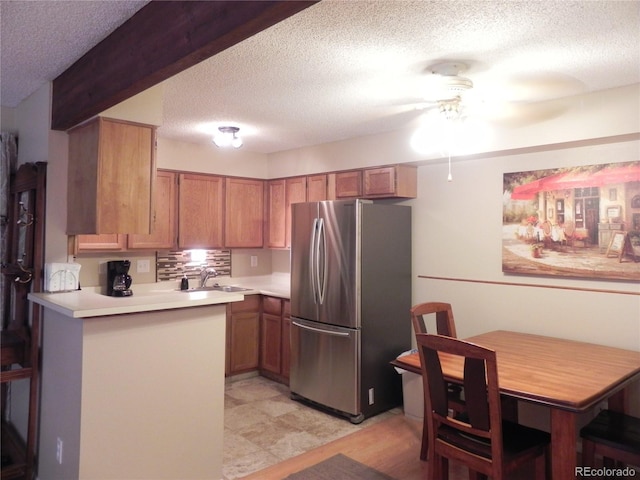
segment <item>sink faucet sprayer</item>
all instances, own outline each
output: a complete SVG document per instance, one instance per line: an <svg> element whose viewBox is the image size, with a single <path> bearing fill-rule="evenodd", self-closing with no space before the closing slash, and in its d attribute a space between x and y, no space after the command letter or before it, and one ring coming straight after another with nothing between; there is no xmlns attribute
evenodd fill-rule
<svg viewBox="0 0 640 480"><path fill-rule="evenodd" d="M201 269L200 276L200 288L202 288L206 286L206 284L207 280L211 277L215 277L219 276L215 268L211 267L204 267Z"/></svg>

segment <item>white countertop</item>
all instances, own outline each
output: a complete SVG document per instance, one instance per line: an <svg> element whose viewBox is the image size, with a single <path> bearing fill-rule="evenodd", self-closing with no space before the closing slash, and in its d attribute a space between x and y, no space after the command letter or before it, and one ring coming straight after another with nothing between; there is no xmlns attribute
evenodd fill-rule
<svg viewBox="0 0 640 480"><path fill-rule="evenodd" d="M251 290L240 292L202 291L188 292L179 291L179 282L161 282L150 284L139 284L132 287L134 294L129 297L111 297L101 293L101 287L86 287L78 291L59 293L31 293L28 297L31 301L73 318L81 318L183 308L230 303L244 300L244 295L259 294L288 298L291 292L286 278L277 276L229 278L219 278L219 283L223 285L237 285Z"/></svg>

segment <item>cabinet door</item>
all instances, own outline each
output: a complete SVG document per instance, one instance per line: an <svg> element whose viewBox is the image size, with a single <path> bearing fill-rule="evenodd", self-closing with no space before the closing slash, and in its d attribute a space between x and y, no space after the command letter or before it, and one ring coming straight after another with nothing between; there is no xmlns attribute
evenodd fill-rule
<svg viewBox="0 0 640 480"><path fill-rule="evenodd" d="M328 200L327 191L327 174L320 174L307 177L307 201L311 202Z"/></svg>
<svg viewBox="0 0 640 480"><path fill-rule="evenodd" d="M366 169L364 171L364 196L372 198L379 197L384 197L415 198L417 195L417 169L412 166L397 165L395 166Z"/></svg>
<svg viewBox="0 0 640 480"><path fill-rule="evenodd" d="M227 305L227 363L226 374L234 374L258 369L259 359L260 301L260 295L245 296L245 301L232 303Z"/></svg>
<svg viewBox="0 0 640 480"><path fill-rule="evenodd" d="M261 357L260 368L274 373L279 374L281 370L281 316L267 313L262 313L262 324Z"/></svg>
<svg viewBox="0 0 640 480"><path fill-rule="evenodd" d="M290 329L291 325L290 314L290 300L284 300L283 304L281 344L281 373L284 378L288 380L290 376L290 353L291 349L290 344Z"/></svg>
<svg viewBox="0 0 640 480"><path fill-rule="evenodd" d="M210 175L186 174L180 174L179 179L178 222L178 248L221 248L223 244L223 226L224 184L222 177Z"/></svg>
<svg viewBox="0 0 640 480"><path fill-rule="evenodd" d="M389 195L395 193L396 176L394 167L383 167L385 168L368 169L364 171L364 195L368 196Z"/></svg>
<svg viewBox="0 0 640 480"><path fill-rule="evenodd" d="M152 206L152 186L155 179L155 127L99 117L69 131L68 196L67 234L137 233L149 233L151 228Z"/></svg>
<svg viewBox="0 0 640 480"><path fill-rule="evenodd" d="M225 191L225 240L224 245L228 248L261 248L263 244L264 198L264 182L261 180L227 177Z"/></svg>
<svg viewBox="0 0 640 480"><path fill-rule="evenodd" d="M175 248L176 244L175 226L176 198L176 177L173 172L163 171L158 171L156 178L154 197L155 197L154 214L152 222L152 233L148 235L132 234L128 236L128 249L170 249Z"/></svg>
<svg viewBox="0 0 640 480"><path fill-rule="evenodd" d="M105 251L122 251L126 249L127 235L121 234L98 234L94 235L76 235L76 253Z"/></svg>
<svg viewBox="0 0 640 480"><path fill-rule="evenodd" d="M358 197L362 196L362 171L350 171L348 172L339 172L335 174L335 196L337 199Z"/></svg>
<svg viewBox="0 0 640 480"><path fill-rule="evenodd" d="M267 184L268 192L268 216L267 245L270 248L284 248L286 244L286 206L285 179L283 179L269 181Z"/></svg>
<svg viewBox="0 0 640 480"><path fill-rule="evenodd" d="M231 317L230 356L230 373L233 374L258 368L259 354L259 313L255 312L233 313Z"/></svg>
<svg viewBox="0 0 640 480"><path fill-rule="evenodd" d="M291 232L292 226L291 205L294 203L301 203L306 201L307 193L307 186L306 177L286 178L286 227L285 231L286 247L291 247Z"/></svg>

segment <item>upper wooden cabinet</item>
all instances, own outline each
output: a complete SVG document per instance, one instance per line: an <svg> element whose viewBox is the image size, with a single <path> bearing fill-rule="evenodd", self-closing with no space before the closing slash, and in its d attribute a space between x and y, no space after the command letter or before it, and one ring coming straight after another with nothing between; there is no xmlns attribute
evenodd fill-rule
<svg viewBox="0 0 640 480"><path fill-rule="evenodd" d="M153 208L153 187L155 176L155 127L136 123L98 117L69 131L69 149L67 215L67 234L78 234L150 233Z"/></svg>
<svg viewBox="0 0 640 480"><path fill-rule="evenodd" d="M369 198L415 198L417 195L417 167L400 165L386 167L365 169L363 172L364 178L364 197Z"/></svg>
<svg viewBox="0 0 640 480"><path fill-rule="evenodd" d="M267 181L268 220L267 233L267 247L272 248L288 248L291 244L291 204L303 202L327 200L327 174L309 176L295 177Z"/></svg>
<svg viewBox="0 0 640 480"><path fill-rule="evenodd" d="M76 235L74 253L80 253L106 251L119 251L139 249L151 250L175 248L176 242L175 224L176 220L176 174L168 171L158 171L154 191L154 215L152 225L153 234L110 234Z"/></svg>
<svg viewBox="0 0 640 480"><path fill-rule="evenodd" d="M263 248L264 198L264 181L260 180L244 178L226 177L225 182L225 237L224 246L228 248Z"/></svg>
<svg viewBox="0 0 640 480"><path fill-rule="evenodd" d="M267 217L266 234L267 238L266 245L270 248L284 248L286 244L286 187L284 179L279 179L266 182L267 190Z"/></svg>
<svg viewBox="0 0 640 480"><path fill-rule="evenodd" d="M157 171L154 195L154 212L152 222L152 233L147 235L143 234L134 234L128 235L128 249L171 249L176 247L176 213L177 191L177 179L175 173L167 171Z"/></svg>
<svg viewBox="0 0 640 480"><path fill-rule="evenodd" d="M317 175L307 176L307 201L310 202L328 200L327 189L328 183L327 178L327 174L321 174Z"/></svg>
<svg viewBox="0 0 640 480"><path fill-rule="evenodd" d="M224 198L224 177L196 174L179 174L179 187L178 216L179 220L178 235L178 247L183 249L194 248L223 248Z"/></svg>
<svg viewBox="0 0 640 480"><path fill-rule="evenodd" d="M292 214L291 205L295 203L302 203L307 201L307 177L294 177L286 179L286 198L285 221L285 245L287 248L291 246Z"/></svg>
<svg viewBox="0 0 640 480"><path fill-rule="evenodd" d="M126 249L127 243L127 234L94 234L92 235L76 235L75 239L74 254L81 253L107 251L122 251Z"/></svg>
<svg viewBox="0 0 640 480"><path fill-rule="evenodd" d="M361 197L362 195L362 171L358 170L354 171L339 172L330 175L335 175L335 199L341 199Z"/></svg>

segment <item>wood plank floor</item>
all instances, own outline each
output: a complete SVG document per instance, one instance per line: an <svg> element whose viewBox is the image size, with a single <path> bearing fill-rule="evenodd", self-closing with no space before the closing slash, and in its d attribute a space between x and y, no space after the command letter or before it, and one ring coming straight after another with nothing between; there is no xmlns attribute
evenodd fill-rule
<svg viewBox="0 0 640 480"><path fill-rule="evenodd" d="M290 475L322 461L338 453L345 455L388 475L397 480L420 480L426 477L426 462L419 461L419 454L421 441L422 423L409 419L403 415L397 415L359 431L245 477L242 480L280 480ZM468 480L468 470L463 466L454 462L450 462L449 480ZM532 480L532 468L526 467L509 477L513 480Z"/></svg>
<svg viewBox="0 0 640 480"><path fill-rule="evenodd" d="M420 462L419 456L421 433L421 423L410 420L402 415L397 415L389 419L373 425L361 431L354 433L243 478L247 480L280 480L293 473L340 453L389 475L399 480L416 480L424 478L426 474L426 463Z"/></svg>

